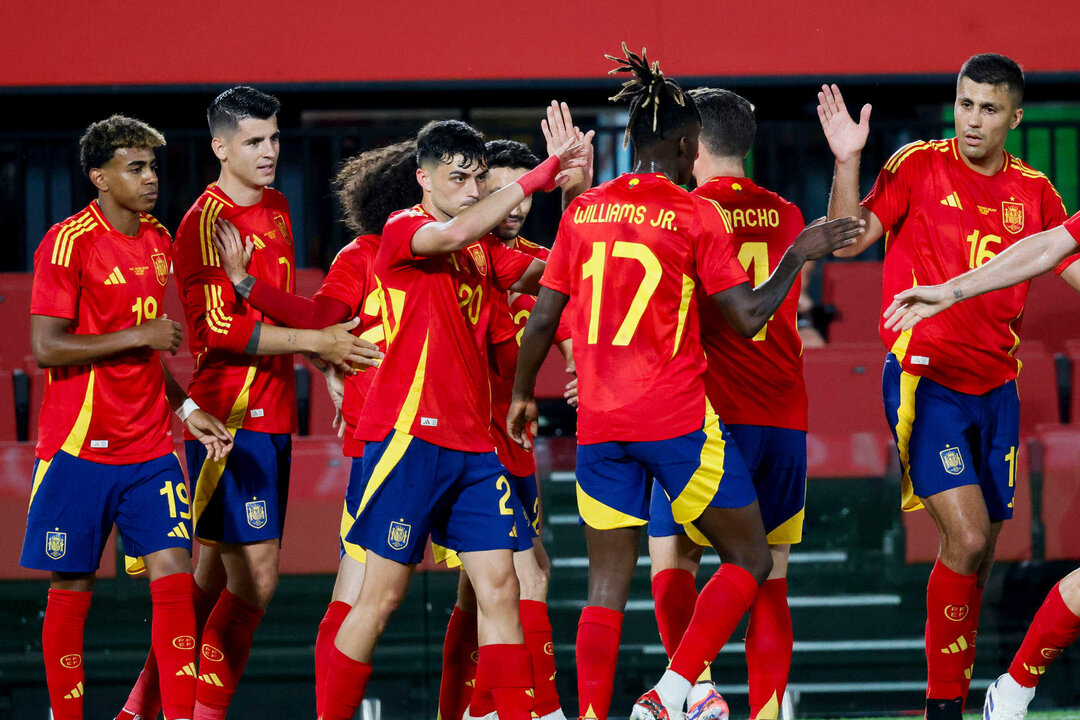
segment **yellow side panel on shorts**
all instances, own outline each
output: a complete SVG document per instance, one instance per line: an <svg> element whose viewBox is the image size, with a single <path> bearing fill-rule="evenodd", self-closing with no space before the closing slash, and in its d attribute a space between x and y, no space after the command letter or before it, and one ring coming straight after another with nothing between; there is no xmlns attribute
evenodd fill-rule
<svg viewBox="0 0 1080 720"><path fill-rule="evenodd" d="M643 526L647 521L619 511L591 497L585 493L580 484L577 484L577 500L579 513L589 527L602 530L630 527Z"/></svg>
<svg viewBox="0 0 1080 720"><path fill-rule="evenodd" d="M49 460L39 460L35 474L34 473L32 488L30 499L28 506L32 505L34 497L51 463L51 459Z"/></svg>
<svg viewBox="0 0 1080 720"><path fill-rule="evenodd" d="M91 368L83 403L73 427L60 449L78 458L85 442L93 410L93 395L95 376L95 370Z"/></svg>
<svg viewBox="0 0 1080 720"><path fill-rule="evenodd" d="M767 534L767 542L772 545L796 544L801 542L804 523L805 507L797 513Z"/></svg>
<svg viewBox="0 0 1080 720"><path fill-rule="evenodd" d="M376 465L369 479L357 511L357 519L361 515L375 493L385 481L389 474L405 454L413 438L412 436L406 433L394 430L393 435L386 448Z"/></svg>
<svg viewBox="0 0 1080 720"><path fill-rule="evenodd" d="M897 447L900 459L902 471L902 509L907 512L921 509L923 505L920 499L914 495L913 486L910 477L910 440L915 417L915 394L920 378L905 372L900 373L900 403L897 413L898 422L895 429L897 441Z"/></svg>
<svg viewBox="0 0 1080 720"><path fill-rule="evenodd" d="M707 437L702 447L699 466L681 493L672 502L672 513L676 523L687 524L697 519L716 495L723 476L726 443L721 432L718 417L712 413L708 413L705 417L704 431Z"/></svg>
<svg viewBox="0 0 1080 720"><path fill-rule="evenodd" d="M195 493L191 502L192 524L192 530L196 535L196 539L203 544L212 545L217 544L197 537L197 526L201 515L207 506L217 488L223 474L228 458L216 461L211 461L208 456L204 461L195 485ZM228 425L227 429L234 439L238 428ZM247 397L247 384L242 394L246 407Z"/></svg>
<svg viewBox="0 0 1080 720"><path fill-rule="evenodd" d="M460 558L456 551L450 549L432 542L431 543L434 561L438 564L445 563L447 568L456 568L462 565Z"/></svg>
<svg viewBox="0 0 1080 720"><path fill-rule="evenodd" d="M366 551L361 546L347 541L346 537L354 522L355 518L350 514L346 503L343 503L342 515L340 526L339 536L345 551L348 556L361 563L366 563Z"/></svg>

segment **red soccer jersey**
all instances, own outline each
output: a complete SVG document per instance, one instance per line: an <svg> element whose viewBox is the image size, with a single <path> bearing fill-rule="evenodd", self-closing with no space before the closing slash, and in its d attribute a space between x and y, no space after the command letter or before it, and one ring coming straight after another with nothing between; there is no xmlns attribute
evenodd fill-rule
<svg viewBox="0 0 1080 720"><path fill-rule="evenodd" d="M379 314L379 305L374 273L374 263L380 244L380 235L364 235L357 238L339 251L316 295L330 297L350 307L351 314L360 318L360 323L352 332L385 350L385 336ZM349 457L363 456L364 442L353 437L367 394L376 372L375 368L364 367L357 373L346 377L344 397L342 403L342 417L346 424L344 447L344 454Z"/></svg>
<svg viewBox="0 0 1080 720"><path fill-rule="evenodd" d="M233 428L269 433L295 432L297 425L293 361L290 355L256 356L243 354L257 322L275 323L238 296L223 269L211 237L216 219L230 220L243 237L250 237L256 247L247 272L264 282L287 292L295 292L294 254L288 204L281 192L267 187L257 205L239 206L212 183L187 212L176 237L175 271L187 318L190 346L196 362L188 393L201 408Z"/></svg>
<svg viewBox="0 0 1080 720"><path fill-rule="evenodd" d="M696 290L700 285L709 296L748 280L738 261L719 205L684 191L660 174L626 174L579 195L565 213L541 284L570 297L565 313L569 313L579 385L578 444L590 444L608 441L648 441L670 439L701 428L706 408L704 385L705 360L701 345Z"/></svg>
<svg viewBox="0 0 1080 720"><path fill-rule="evenodd" d="M796 324L801 282L798 277L787 297L765 327L752 339L744 338L733 330L718 310L701 298L702 343L707 357L706 393L716 412L726 424L747 424L801 430L807 430L807 395L802 369L802 344ZM767 279L804 226L803 215L794 204L744 178L716 177L696 189L695 194L719 203L731 228L737 256L755 288Z"/></svg>
<svg viewBox="0 0 1080 720"><path fill-rule="evenodd" d="M942 283L980 265L1024 237L1061 224L1067 218L1063 202L1047 177L1006 152L1003 168L992 176L981 175L964 164L955 139L913 143L902 148L884 166L863 204L879 218L886 234L882 311L890 304L895 294L912 286ZM905 372L931 379L951 389L970 394L982 394L1016 377L1018 366L1014 354L1019 344L1018 330L1029 283L977 296L900 334L884 328L884 319L879 320L879 332L886 347L899 359Z"/></svg>
<svg viewBox="0 0 1080 720"><path fill-rule="evenodd" d="M131 238L112 228L94 200L85 210L50 228L37 250L30 314L70 319L69 333L84 335L99 335L121 331L158 316L168 279L172 240L162 225L150 215L142 214L138 234ZM96 361L90 365L48 369L39 427L36 457L48 461L59 449L88 461L107 464L132 464L158 458L173 451L169 409L164 390L164 375L158 352L144 348Z"/></svg>
<svg viewBox="0 0 1080 720"><path fill-rule="evenodd" d="M1079 245L1080 243L1080 211L1068 219L1064 224L1065 229L1069 232Z"/></svg>
<svg viewBox="0 0 1080 720"><path fill-rule="evenodd" d="M393 428L441 447L470 452L488 452L494 448L490 435L491 417L487 344L495 304L489 300L496 293L503 293L525 273L533 257L507 248L490 234L461 250L442 256L418 256L411 251L411 241L418 229L436 220L419 205L392 215L385 226L374 266L383 326L387 342L386 354L371 386L355 433L358 440L382 440Z"/></svg>

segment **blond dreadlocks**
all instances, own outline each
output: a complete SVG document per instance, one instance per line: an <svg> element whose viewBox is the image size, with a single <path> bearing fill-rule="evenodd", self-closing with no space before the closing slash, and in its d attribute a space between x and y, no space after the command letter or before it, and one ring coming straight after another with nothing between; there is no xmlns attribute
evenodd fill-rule
<svg viewBox="0 0 1080 720"><path fill-rule="evenodd" d="M625 81L617 94L609 98L614 103L628 98L631 104L630 115L624 138L624 147L643 130L647 130L658 139L663 138L666 129L680 126L692 118L701 121L694 102L682 89L677 82L664 76L660 69L659 61L648 62L645 47L639 55L629 50L627 44L623 41L622 48L625 59L605 54L605 58L616 63L617 67L610 70L608 74L632 73L631 79ZM651 127L644 124L644 110L651 107Z"/></svg>

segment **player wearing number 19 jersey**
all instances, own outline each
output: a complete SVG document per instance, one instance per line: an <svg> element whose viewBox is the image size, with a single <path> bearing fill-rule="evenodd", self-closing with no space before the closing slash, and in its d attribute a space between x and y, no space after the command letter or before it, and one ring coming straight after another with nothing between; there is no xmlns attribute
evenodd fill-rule
<svg viewBox="0 0 1080 720"><path fill-rule="evenodd" d="M958 718L972 675L975 639L983 586L987 580L1001 523L1011 517L1020 410L1016 387L1018 331L1028 284L985 294L899 334L880 324L881 337L888 351L883 377L884 405L902 462L903 510L927 508L938 526L942 547L928 583L926 641L928 669L927 718ZM1062 201L1047 178L1004 150L1006 136L1022 119L1023 73L1015 62L998 54L972 56L960 70L954 107L956 138L907 144L887 162L860 208L869 230L851 255L885 234L883 298L887 307L896 293L918 285L936 284L979 266L1028 235L1061 224L1066 216ZM866 133L867 107L860 125L852 123L837 89L825 86L819 96L819 113L837 160L830 215L850 213L858 203L857 161Z"/></svg>

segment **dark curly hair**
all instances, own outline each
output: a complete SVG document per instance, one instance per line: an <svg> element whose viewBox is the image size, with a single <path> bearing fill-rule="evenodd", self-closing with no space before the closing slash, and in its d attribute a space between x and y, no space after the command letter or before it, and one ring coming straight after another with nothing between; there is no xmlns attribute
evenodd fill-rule
<svg viewBox="0 0 1080 720"><path fill-rule="evenodd" d="M339 169L332 182L332 187L341 207L344 224L357 235L380 234L390 214L418 203L422 198L422 191L416 179L416 141L409 140L368 151L345 161Z"/></svg>
<svg viewBox="0 0 1080 720"><path fill-rule="evenodd" d="M520 142L507 139L500 139L486 142L487 168L520 168L531 170L537 167L541 162L528 146Z"/></svg>
<svg viewBox="0 0 1080 720"><path fill-rule="evenodd" d="M89 126L80 139L80 161L83 172L88 174L90 170L101 167L114 157L116 150L124 148L155 149L166 145L166 141L162 133L144 122L122 115L117 114Z"/></svg>
<svg viewBox="0 0 1080 720"><path fill-rule="evenodd" d="M461 155L464 160L463 167L467 168L475 163L482 166L486 163L484 139L482 133L467 123L457 120L430 121L419 132L416 139L417 146L416 161L417 165L422 165L427 162L450 164L457 155Z"/></svg>

